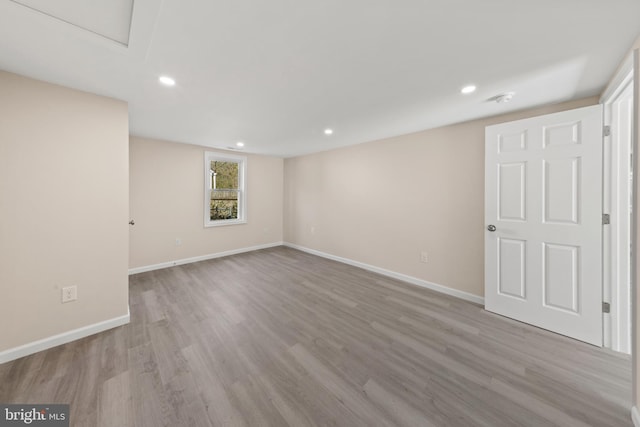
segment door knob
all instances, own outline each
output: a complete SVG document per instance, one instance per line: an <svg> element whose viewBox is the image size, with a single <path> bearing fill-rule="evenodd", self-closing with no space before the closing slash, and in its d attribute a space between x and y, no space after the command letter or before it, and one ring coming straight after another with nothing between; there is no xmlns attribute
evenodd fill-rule
<svg viewBox="0 0 640 427"><path fill-rule="evenodd" d="M130 220L129 223L129 225L133 225L131 226L135 225L135 224L134 220Z"/></svg>
<svg viewBox="0 0 640 427"><path fill-rule="evenodd" d="M496 226L491 224L489 226L488 224L487 230L491 232L497 231L496 230Z"/></svg>

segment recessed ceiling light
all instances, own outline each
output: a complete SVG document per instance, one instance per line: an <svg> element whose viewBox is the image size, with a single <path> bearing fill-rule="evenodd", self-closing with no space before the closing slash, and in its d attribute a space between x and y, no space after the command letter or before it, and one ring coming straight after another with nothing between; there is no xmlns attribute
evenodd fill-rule
<svg viewBox="0 0 640 427"><path fill-rule="evenodd" d="M469 85L462 88L461 91L462 94L469 94L475 92L477 88L476 87L475 85Z"/></svg>
<svg viewBox="0 0 640 427"><path fill-rule="evenodd" d="M160 83L166 86L174 86L176 83L176 81L172 78L168 76L160 76L158 80L159 80Z"/></svg>
<svg viewBox="0 0 640 427"><path fill-rule="evenodd" d="M242 142L238 142L237 141L236 146L241 148L244 147L245 144Z"/></svg>
<svg viewBox="0 0 640 427"><path fill-rule="evenodd" d="M331 135L333 134L333 130L329 128L328 128L324 130L324 134L327 135Z"/></svg>

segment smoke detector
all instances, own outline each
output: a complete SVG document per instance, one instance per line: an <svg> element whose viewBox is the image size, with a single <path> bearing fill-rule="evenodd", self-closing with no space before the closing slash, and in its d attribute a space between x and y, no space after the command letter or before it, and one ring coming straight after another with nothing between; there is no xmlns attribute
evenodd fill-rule
<svg viewBox="0 0 640 427"><path fill-rule="evenodd" d="M504 103L506 103L512 100L512 99L515 94L514 92L509 92L501 94L500 94L493 97L490 99L492 100L499 104Z"/></svg>

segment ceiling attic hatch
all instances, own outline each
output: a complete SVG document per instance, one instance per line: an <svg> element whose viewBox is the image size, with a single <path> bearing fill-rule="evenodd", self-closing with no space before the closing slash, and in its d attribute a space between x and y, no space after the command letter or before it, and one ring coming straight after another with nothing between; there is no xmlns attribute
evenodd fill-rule
<svg viewBox="0 0 640 427"><path fill-rule="evenodd" d="M16 3L55 19L114 41L128 47L130 33L134 0L58 0L54 2L47 0L10 0Z"/></svg>

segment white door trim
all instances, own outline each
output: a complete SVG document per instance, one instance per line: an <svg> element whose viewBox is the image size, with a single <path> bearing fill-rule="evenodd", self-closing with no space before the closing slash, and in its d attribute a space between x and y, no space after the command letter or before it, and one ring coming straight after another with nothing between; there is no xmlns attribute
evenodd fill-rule
<svg viewBox="0 0 640 427"><path fill-rule="evenodd" d="M617 351L629 353L631 349L629 329L631 325L631 306L630 295L624 288L629 285L626 272L620 271L626 267L626 262L622 257L628 256L630 249L628 240L620 237L619 231L628 229L630 224L624 222L624 217L629 215L629 211L621 208L620 203L626 196L620 192L626 190L618 187L620 182L628 177L622 176L628 173L627 169L618 167L621 163L629 160L629 151L618 146L614 139L618 137L614 124L618 122L614 105L620 98L633 84L633 63L630 57L622 66L615 77L605 91L600 100L604 107L604 126L613 126L612 135L604 137L603 146L603 212L611 214L611 227L603 227L603 300L611 303L611 312L603 316L603 341L604 347Z"/></svg>
<svg viewBox="0 0 640 427"><path fill-rule="evenodd" d="M639 398L638 393L639 384L638 383L638 336L637 328L638 320L637 290L638 280L638 216L637 213L632 216L632 254L631 273L632 277L631 286L632 316L632 402L637 403ZM640 120L640 49L635 49L631 55L633 59L632 68L634 71L634 114L633 137L633 153L640 153L640 136L639 132ZM633 167L633 175L632 212L638 212L638 176L639 162L638 155L634 155Z"/></svg>
<svg viewBox="0 0 640 427"><path fill-rule="evenodd" d="M613 77L600 98L599 103L606 104L608 101L621 92L621 87L625 86L625 81L630 78L631 83L633 81L634 61L633 55L629 55L622 64L614 77Z"/></svg>

